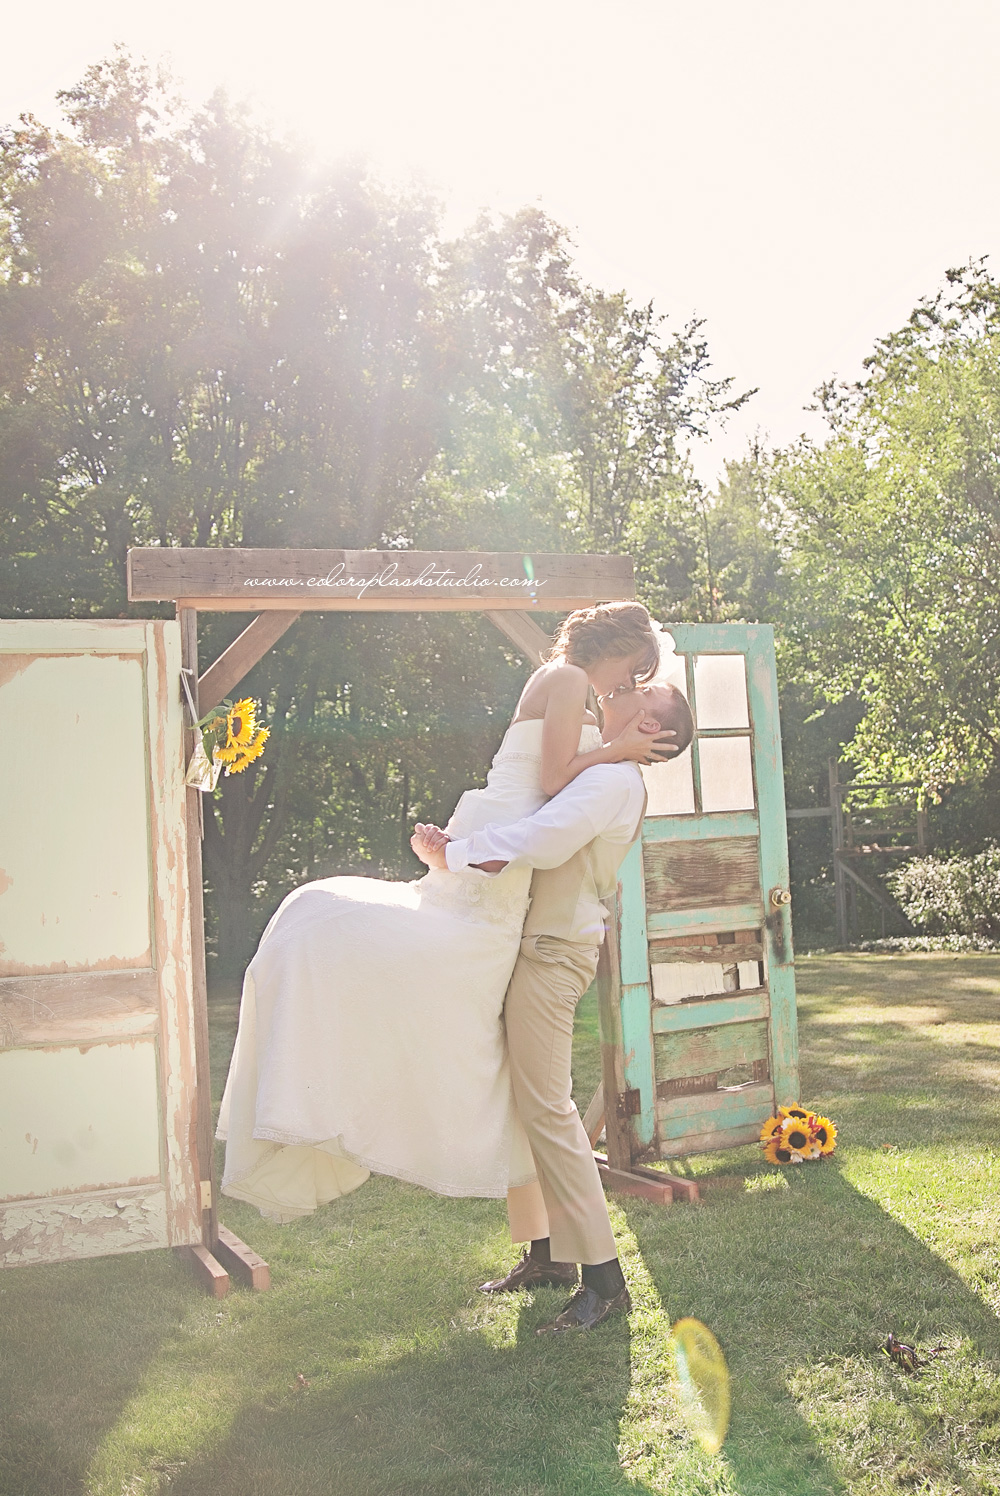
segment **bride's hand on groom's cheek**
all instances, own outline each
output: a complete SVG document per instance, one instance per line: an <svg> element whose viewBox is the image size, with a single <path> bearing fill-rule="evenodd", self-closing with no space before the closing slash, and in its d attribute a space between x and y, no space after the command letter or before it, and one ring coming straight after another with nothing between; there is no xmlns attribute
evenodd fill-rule
<svg viewBox="0 0 1000 1497"><path fill-rule="evenodd" d="M676 731L662 728L659 721L648 715L644 707L640 707L618 736L611 741L617 760L630 760L639 764L648 764L665 761L677 753Z"/></svg>
<svg viewBox="0 0 1000 1497"><path fill-rule="evenodd" d="M639 762L647 765L668 760L679 752L679 747L676 742L676 730L662 729L659 721L640 712L631 722L626 730L638 751L629 755Z"/></svg>
<svg viewBox="0 0 1000 1497"><path fill-rule="evenodd" d="M649 757L645 762L650 763L664 762L677 755L680 751L679 745L675 742L676 732L672 730L660 731L657 724L653 729L645 729L641 730L651 734L649 745Z"/></svg>

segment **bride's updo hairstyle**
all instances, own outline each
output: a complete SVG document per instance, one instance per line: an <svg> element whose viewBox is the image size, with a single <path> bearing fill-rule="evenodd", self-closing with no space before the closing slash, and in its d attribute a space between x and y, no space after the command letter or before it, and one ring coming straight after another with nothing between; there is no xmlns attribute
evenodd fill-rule
<svg viewBox="0 0 1000 1497"><path fill-rule="evenodd" d="M553 646L546 656L547 661L562 661L587 669L599 660L605 658L638 656L636 679L638 683L648 682L655 674L659 664L659 648L647 609L638 602L618 601L576 610L563 621L556 634Z"/></svg>

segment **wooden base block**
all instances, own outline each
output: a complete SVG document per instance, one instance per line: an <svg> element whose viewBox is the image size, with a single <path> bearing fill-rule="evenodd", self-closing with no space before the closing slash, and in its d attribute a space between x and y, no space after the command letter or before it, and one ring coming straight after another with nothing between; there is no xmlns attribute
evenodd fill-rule
<svg viewBox="0 0 1000 1497"><path fill-rule="evenodd" d="M643 1198L659 1204L670 1204L673 1199L673 1192L670 1184L665 1177L656 1178L651 1171L641 1174L634 1171L624 1171L613 1168L600 1155L595 1155L600 1175L605 1188L619 1194Z"/></svg>
<svg viewBox="0 0 1000 1497"><path fill-rule="evenodd" d="M684 1177L679 1177L664 1171L650 1169L640 1165L632 1165L632 1171L642 1176L669 1183L673 1191L674 1198L690 1202L696 1202L700 1200L700 1187L695 1181Z"/></svg>
<svg viewBox="0 0 1000 1497"><path fill-rule="evenodd" d="M209 1250L201 1244L195 1244L179 1250L189 1262L197 1278L213 1297L220 1299L227 1295L230 1284L229 1275Z"/></svg>
<svg viewBox="0 0 1000 1497"><path fill-rule="evenodd" d="M608 1188L624 1193L645 1195L644 1191L626 1187L634 1187L637 1181L662 1187L667 1186L672 1194L666 1199L678 1199L689 1202L700 1201L700 1188L696 1181L634 1163L627 1172L610 1168L605 1156L595 1153L595 1159L602 1177ZM659 1200L661 1196L653 1193L645 1198Z"/></svg>
<svg viewBox="0 0 1000 1497"><path fill-rule="evenodd" d="M234 1278L253 1290L264 1291L271 1287L269 1267L265 1261L230 1230L220 1226L214 1252L215 1256Z"/></svg>

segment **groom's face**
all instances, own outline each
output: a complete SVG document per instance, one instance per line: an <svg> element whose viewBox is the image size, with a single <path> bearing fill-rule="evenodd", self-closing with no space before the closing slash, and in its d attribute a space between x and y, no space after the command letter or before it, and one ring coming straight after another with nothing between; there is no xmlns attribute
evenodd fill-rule
<svg viewBox="0 0 1000 1497"><path fill-rule="evenodd" d="M606 736L615 736L647 703L650 688L644 685L636 686L629 682L601 698L601 705L604 716Z"/></svg>

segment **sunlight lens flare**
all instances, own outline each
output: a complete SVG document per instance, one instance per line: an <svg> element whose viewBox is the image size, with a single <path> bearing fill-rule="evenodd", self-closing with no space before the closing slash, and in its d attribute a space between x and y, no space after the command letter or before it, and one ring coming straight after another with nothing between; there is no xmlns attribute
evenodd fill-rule
<svg viewBox="0 0 1000 1497"><path fill-rule="evenodd" d="M538 600L537 596L536 577L533 562L531 556L526 555L522 557L522 562L524 573L529 585L529 592L530 600L533 605L537 605Z"/></svg>
<svg viewBox="0 0 1000 1497"><path fill-rule="evenodd" d="M729 1373L725 1359L716 1339L710 1330L695 1318L683 1318L672 1327L671 1338L672 1364L684 1419L691 1433L707 1453L714 1454L720 1450L728 1431L731 1402Z"/></svg>

